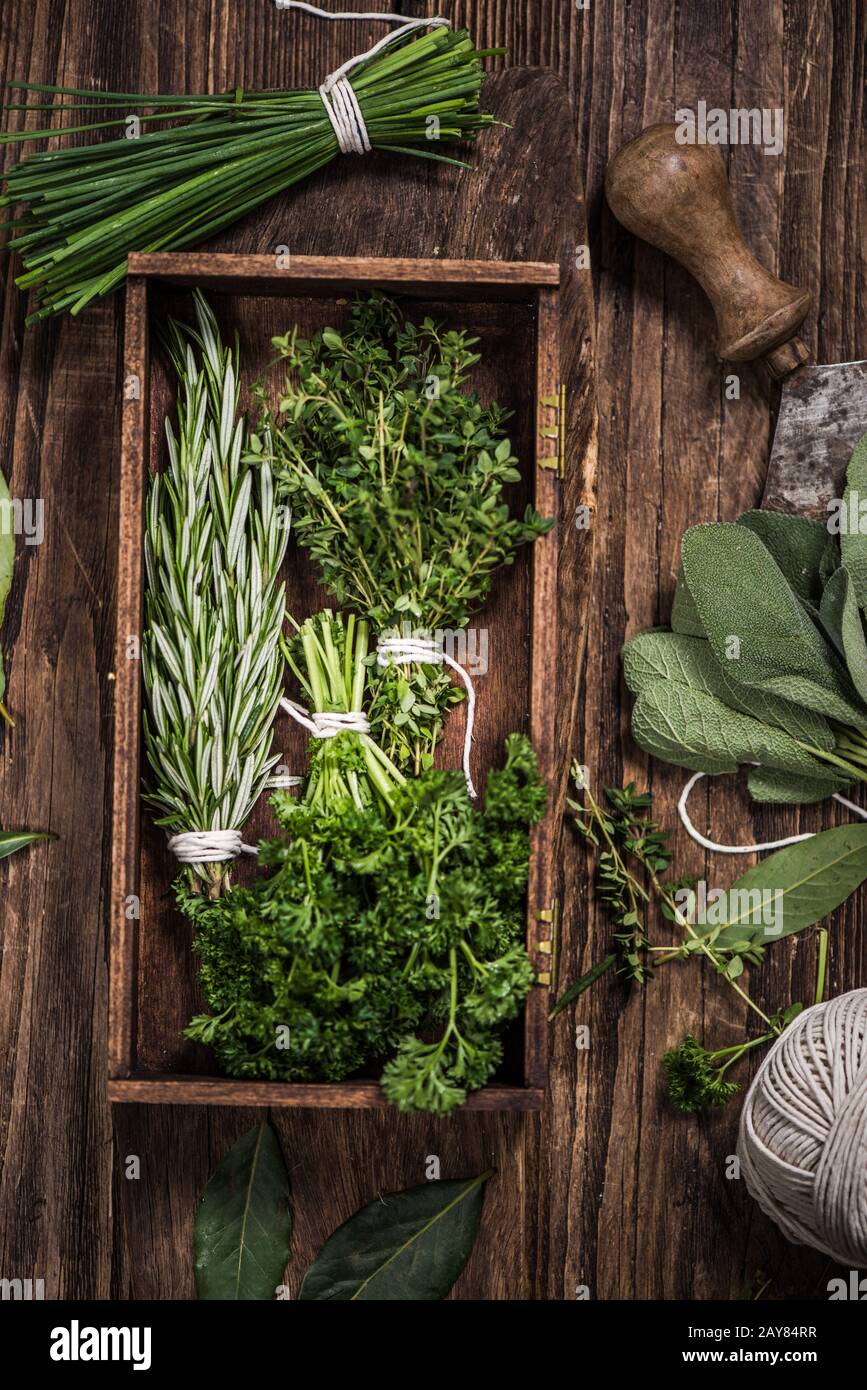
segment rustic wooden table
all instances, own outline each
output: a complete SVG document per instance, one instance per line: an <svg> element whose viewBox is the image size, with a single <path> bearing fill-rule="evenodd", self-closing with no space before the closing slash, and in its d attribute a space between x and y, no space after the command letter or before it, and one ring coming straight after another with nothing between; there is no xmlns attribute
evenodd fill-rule
<svg viewBox="0 0 867 1390"><path fill-rule="evenodd" d="M20 547L2 638L17 729L2 741L0 824L51 827L61 839L3 864L0 1014L0 1276L45 1278L47 1297L191 1298L190 1240L193 1203L216 1159L253 1118L250 1112L120 1107L112 1117L104 1096L106 1006L103 898L109 849L108 801L121 351L119 302L30 334L6 260L0 362L2 462L17 496L43 497L53 519L44 546ZM560 0L445 0L439 10L472 29L480 45L506 45L509 62L556 69L571 93L587 199L598 322L600 472L595 574L584 681L573 703L584 739L573 750L608 783L633 777L652 786L659 816L670 825L681 778L645 764L630 743L617 654L624 634L667 618L678 538L691 521L733 517L759 499L774 405L767 382L745 368L740 399L727 401L712 350L712 316L682 271L617 228L601 199L605 162L621 141L686 105L786 108L786 142L778 158L748 146L726 151L736 207L749 243L765 263L816 294L805 336L822 362L865 356L865 10L858 0L716 0L687 5ZM590 1025L590 1051L576 1050L571 1015L554 1028L550 1100L542 1117L462 1115L444 1127L421 1119L397 1132L390 1116L298 1115L278 1121L295 1191L296 1232L292 1279L332 1227L376 1192L420 1181L426 1153L440 1153L444 1174L463 1174L490 1160L499 1172L487 1198L485 1232L453 1296L468 1299L572 1299L583 1284L594 1298L741 1298L764 1270L768 1297L822 1296L831 1270L824 1259L786 1244L724 1171L736 1137L736 1107L701 1121L674 1116L660 1097L658 1056L688 1029L724 1040L743 1025L726 990L693 968L671 971L643 996L627 1000L616 984L601 983L582 1003L578 1021ZM265 0L210 0L139 7L87 0L6 0L0 34L0 64L5 77L136 90L202 90L209 86L311 85L367 35L278 15ZM579 848L566 836L563 981L602 952L608 930L592 909ZM694 812L721 839L791 833L794 816L752 812L738 793L695 795ZM863 895L839 914L833 929L830 983L835 992L866 982L867 940ZM778 946L751 987L770 1004L805 995L813 973L813 946L794 942ZM677 835L681 862L712 881L722 871ZM429 5L376 1L377 8L426 14ZM142 1178L126 1180L125 1158L140 1156Z"/></svg>

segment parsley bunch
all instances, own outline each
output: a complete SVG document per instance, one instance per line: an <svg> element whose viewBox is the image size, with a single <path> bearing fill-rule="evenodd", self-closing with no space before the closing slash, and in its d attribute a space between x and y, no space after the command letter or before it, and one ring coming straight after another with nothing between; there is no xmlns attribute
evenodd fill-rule
<svg viewBox="0 0 867 1390"><path fill-rule="evenodd" d="M528 506L522 519L512 516L504 489L522 478L503 426L508 416L497 404L485 405L465 385L480 356L473 350L478 340L460 331L445 331L428 317L419 326L406 319L397 304L378 293L354 303L343 333L327 327L307 341L296 330L273 340L287 371L276 414L260 387L261 431L251 442L253 457L262 457L272 439L274 476L291 502L293 535L313 556L324 584L339 604L368 619L377 635L426 635L462 629L487 596L495 570L513 561L516 548L544 534L553 525ZM391 713L384 750L401 765L429 768L447 709L462 696L439 667L415 665L411 681L395 666L383 674L383 692Z"/></svg>
<svg viewBox="0 0 867 1390"><path fill-rule="evenodd" d="M528 739L516 734L507 739L505 767L490 774L484 811L473 809L461 773L430 770L394 789L390 805L343 803L334 809L276 794L272 804L286 835L259 847L264 873L215 902L191 892L183 879L177 885L180 906L195 924L201 979L210 1012L192 1020L186 1036L212 1046L222 1067L232 1076L290 1080L338 1080L393 1053L381 1076L386 1096L401 1109L448 1112L486 1082L502 1058L501 1026L517 1014L534 977L523 943L530 826L542 815L546 795Z"/></svg>

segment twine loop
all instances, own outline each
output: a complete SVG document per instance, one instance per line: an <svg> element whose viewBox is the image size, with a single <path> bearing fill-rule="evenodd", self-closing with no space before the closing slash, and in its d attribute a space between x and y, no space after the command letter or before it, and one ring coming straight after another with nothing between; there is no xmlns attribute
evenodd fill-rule
<svg viewBox="0 0 867 1390"><path fill-rule="evenodd" d="M688 834L695 842L711 852L727 854L751 854L776 850L813 838L812 831L770 842L739 845L726 845L715 842L698 831L690 817L687 808L688 799L695 786L706 774L702 772L696 772L689 778L682 791L677 808L680 820ZM862 819L867 821L867 812L848 799L837 793L832 793L832 799Z"/></svg>
<svg viewBox="0 0 867 1390"><path fill-rule="evenodd" d="M466 669L445 651L442 645L427 637L380 636L377 647L377 662L380 667L387 667L391 664L406 664L413 663L449 666L460 677L467 691L467 714L463 756L463 770L470 798L476 798L477 794L471 775L471 757L476 705L476 692L471 678Z"/></svg>
<svg viewBox="0 0 867 1390"><path fill-rule="evenodd" d="M452 21L441 17L408 19L400 15L371 12L327 12L302 0L275 0L276 8L283 10L301 10L327 20L380 21L401 26L373 45L369 50L350 59L328 76L319 88L319 93L342 154L364 154L370 152L372 148L363 114L356 94L347 74L358 65L365 62L383 49L419 28L428 27L450 27Z"/></svg>

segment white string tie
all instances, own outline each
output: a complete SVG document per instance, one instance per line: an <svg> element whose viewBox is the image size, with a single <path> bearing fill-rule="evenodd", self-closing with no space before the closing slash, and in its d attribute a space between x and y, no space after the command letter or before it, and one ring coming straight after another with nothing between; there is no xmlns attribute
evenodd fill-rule
<svg viewBox="0 0 867 1390"><path fill-rule="evenodd" d="M282 10L298 9L327 20L383 21L401 26L380 40L365 52L350 59L326 78L318 90L342 154L366 154L372 148L358 99L347 74L359 64L365 62L383 49L417 29L425 27L450 27L451 21L443 17L407 19L399 15L371 12L327 12L302 0L275 0L276 8Z"/></svg>
<svg viewBox="0 0 867 1390"><path fill-rule="evenodd" d="M469 796L476 799L477 793L471 776L471 754L476 705L476 693L471 677L465 668L447 653L440 644L430 639L396 636L379 638L377 649L377 662L380 667L387 667L393 662L397 664L412 663L439 665L445 664L458 674L467 691L467 714L463 756L463 768Z"/></svg>
<svg viewBox="0 0 867 1390"><path fill-rule="evenodd" d="M279 701L279 707L316 738L331 739L346 731L369 735L371 725L363 711L337 712L308 712L296 703L284 697Z"/></svg>
<svg viewBox="0 0 867 1390"><path fill-rule="evenodd" d="M719 844L706 837L697 830L687 811L688 798L698 781L707 775L702 772L696 772L687 782L680 797L677 808L680 819L687 832L694 841L709 851L726 854L750 854L775 850L813 838L813 831L766 843L735 846ZM867 820L867 812L839 794L832 793L833 799L860 818Z"/></svg>
<svg viewBox="0 0 867 1390"><path fill-rule="evenodd" d="M212 862L222 862L236 859L243 853L256 855L259 850L243 843L240 831L233 829L215 829L207 831L184 831L169 836L168 848L182 864L192 864Z"/></svg>

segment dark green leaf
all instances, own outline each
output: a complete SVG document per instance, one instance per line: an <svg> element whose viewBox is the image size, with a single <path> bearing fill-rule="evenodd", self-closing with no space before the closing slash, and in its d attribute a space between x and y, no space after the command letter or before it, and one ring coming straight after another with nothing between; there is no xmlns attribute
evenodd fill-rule
<svg viewBox="0 0 867 1390"><path fill-rule="evenodd" d="M682 563L678 572L671 616L671 627L674 632L688 636L704 638L705 634L700 617L685 580Z"/></svg>
<svg viewBox="0 0 867 1390"><path fill-rule="evenodd" d="M709 773L735 772L740 763L751 763L835 782L837 774L826 769L784 731L730 709L719 700L700 691L667 682L659 682L642 691L634 707L632 721L633 736L642 749L677 765Z"/></svg>
<svg viewBox="0 0 867 1390"><path fill-rule="evenodd" d="M793 737L814 747L829 750L834 748L834 736L827 722L821 715L761 690L740 685L731 677L727 668L731 663L719 663L707 640L660 630L652 630L638 634L627 642L622 651L624 675L628 688L635 694L661 681L682 685L715 697L731 709L786 731Z"/></svg>
<svg viewBox="0 0 867 1390"><path fill-rule="evenodd" d="M17 849L24 849L25 845L32 845L34 840L56 840L58 836L38 830L2 830L0 834L0 859L6 859L8 855L13 855Z"/></svg>
<svg viewBox="0 0 867 1390"><path fill-rule="evenodd" d="M857 602L853 583L848 572L844 568L843 599L841 617L841 634L848 673L861 699L867 701L867 642L865 638L861 613Z"/></svg>
<svg viewBox="0 0 867 1390"><path fill-rule="evenodd" d="M849 785L849 779L842 777L836 780L828 780L833 775L831 768L825 776L800 775L764 767L751 768L748 778L748 786L751 797L758 802L786 805L809 804L824 800L833 793Z"/></svg>
<svg viewBox="0 0 867 1390"><path fill-rule="evenodd" d="M817 605L822 594L821 566L829 540L827 528L821 523L799 516L760 510L745 512L736 523L746 527L757 535L776 563L794 592L801 598Z"/></svg>
<svg viewBox="0 0 867 1390"><path fill-rule="evenodd" d="M694 526L684 536L682 546L685 576L715 657L738 683L767 691L845 723L861 723L866 718L834 656L758 535L735 523Z"/></svg>
<svg viewBox="0 0 867 1390"><path fill-rule="evenodd" d="M612 953L597 963L569 987L566 992L555 1004L549 1015L549 1021L555 1017L572 1002L615 965L617 961L617 955Z"/></svg>
<svg viewBox="0 0 867 1390"><path fill-rule="evenodd" d="M476 1178L462 1181L435 1181L404 1191L383 1196L361 1209L329 1238L305 1276L299 1297L303 1301L437 1301L445 1298L467 1262L479 1229L484 1185L491 1175L489 1171Z"/></svg>
<svg viewBox="0 0 867 1390"><path fill-rule="evenodd" d="M769 942L801 931L818 923L849 897L867 877L867 823L837 827L777 851L749 870L727 889L730 908L729 923L719 935L716 945L721 948L743 940Z"/></svg>
<svg viewBox="0 0 867 1390"><path fill-rule="evenodd" d="M864 434L856 445L849 463L847 473L847 486L844 492L840 539L840 546L843 564L851 575L858 605L862 609L867 608L867 532L861 533L861 516L867 517L867 434ZM854 528L849 524L853 516L859 522Z"/></svg>
<svg viewBox="0 0 867 1390"><path fill-rule="evenodd" d="M221 1162L206 1188L195 1218L195 1267L198 1297L203 1300L271 1300L280 1284L289 1254L292 1222L289 1201L288 1177L276 1137L269 1125L262 1123L245 1133Z"/></svg>
<svg viewBox="0 0 867 1390"><path fill-rule="evenodd" d="M847 571L841 566L829 578L824 589L819 608L819 621L825 633L839 655L845 660L845 652L842 632L844 607L849 583Z"/></svg>
<svg viewBox="0 0 867 1390"><path fill-rule="evenodd" d="M51 833L20 831L0 832L0 858L6 857L35 841L56 839L55 835Z"/></svg>

